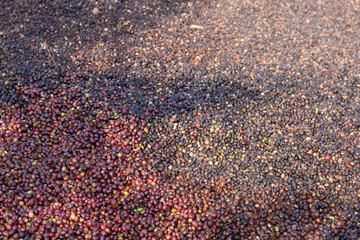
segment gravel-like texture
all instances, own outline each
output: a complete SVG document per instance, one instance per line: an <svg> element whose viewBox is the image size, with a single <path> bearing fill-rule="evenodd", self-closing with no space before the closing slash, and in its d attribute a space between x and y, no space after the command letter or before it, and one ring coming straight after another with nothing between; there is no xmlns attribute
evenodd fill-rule
<svg viewBox="0 0 360 240"><path fill-rule="evenodd" d="M360 1L167 1L163 0L145 1L18 1L0 1L0 239L65 238L70 239L360 239L360 148L360 54Z"/></svg>

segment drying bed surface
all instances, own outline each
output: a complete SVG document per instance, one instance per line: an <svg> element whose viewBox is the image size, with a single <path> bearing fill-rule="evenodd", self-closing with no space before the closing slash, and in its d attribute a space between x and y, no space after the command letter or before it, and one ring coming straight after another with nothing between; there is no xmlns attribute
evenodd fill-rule
<svg viewBox="0 0 360 240"><path fill-rule="evenodd" d="M19 1L0 1L0 238L5 239L358 239L360 235L359 130L360 126L359 17L360 4L356 1L228 1L116 1Z"/></svg>

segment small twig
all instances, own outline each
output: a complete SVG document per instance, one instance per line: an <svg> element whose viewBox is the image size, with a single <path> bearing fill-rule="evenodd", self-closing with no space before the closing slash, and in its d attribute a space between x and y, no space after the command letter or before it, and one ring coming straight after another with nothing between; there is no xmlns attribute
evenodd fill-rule
<svg viewBox="0 0 360 240"><path fill-rule="evenodd" d="M203 26L197 25L190 25L190 28L193 29L203 30L205 28Z"/></svg>
<svg viewBox="0 0 360 240"><path fill-rule="evenodd" d="M59 69L60 69L60 68L56 62L55 61L53 57L50 52L48 47L46 41L41 44L43 48L45 48L47 51L49 55L55 66Z"/></svg>

